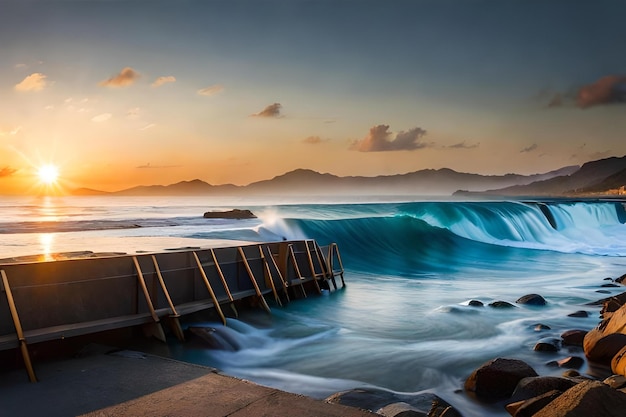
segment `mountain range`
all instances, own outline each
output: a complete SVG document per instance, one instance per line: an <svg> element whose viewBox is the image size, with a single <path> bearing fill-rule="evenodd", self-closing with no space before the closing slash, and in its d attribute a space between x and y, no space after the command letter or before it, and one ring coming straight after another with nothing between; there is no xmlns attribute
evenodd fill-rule
<svg viewBox="0 0 626 417"><path fill-rule="evenodd" d="M558 196L591 193L603 193L611 189L616 189L626 184L626 156L620 158L614 157L585 163L581 166L568 166L542 174L526 175L511 174L501 175L484 175L459 172L446 168L436 170L428 169L402 174L370 177L356 176L338 176L306 169L298 169L269 179L241 186L231 184L213 185L198 179L167 185L140 186L109 193L85 188L74 190L73 195L159 196L177 196L200 195L229 196L247 195L262 196L302 195L311 196L343 195L347 196L362 195L378 195L382 196L401 195L437 195L468 194L514 196L547 195Z"/></svg>

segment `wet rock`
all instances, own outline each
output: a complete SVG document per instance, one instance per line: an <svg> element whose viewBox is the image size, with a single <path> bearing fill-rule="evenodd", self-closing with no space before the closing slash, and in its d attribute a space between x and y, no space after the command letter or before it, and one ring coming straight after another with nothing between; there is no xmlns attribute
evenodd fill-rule
<svg viewBox="0 0 626 417"><path fill-rule="evenodd" d="M607 290L597 290L594 292L605 294L610 294L611 292Z"/></svg>
<svg viewBox="0 0 626 417"><path fill-rule="evenodd" d="M227 211L217 211L205 212L203 216L205 218L209 218L232 219L249 219L258 218L249 210L234 209Z"/></svg>
<svg viewBox="0 0 626 417"><path fill-rule="evenodd" d="M577 369L581 368L584 364L585 362L583 358L575 356L572 356L562 359L557 362L559 367L564 368L572 368Z"/></svg>
<svg viewBox="0 0 626 417"><path fill-rule="evenodd" d="M490 302L489 306L495 308L511 308L515 307L514 305L508 302L504 301L495 301L491 303Z"/></svg>
<svg viewBox="0 0 626 417"><path fill-rule="evenodd" d="M626 345L615 354L611 361L611 368L612 372L618 375L626 376Z"/></svg>
<svg viewBox="0 0 626 417"><path fill-rule="evenodd" d="M543 338L538 341L535 345L533 349L534 351L545 352L556 352L560 350L560 339L547 337L548 338Z"/></svg>
<svg viewBox="0 0 626 417"><path fill-rule="evenodd" d="M576 385L576 382L566 378L551 376L539 376L535 377L527 377L519 381L512 395L511 400L513 402L529 399L546 393L553 390L565 391Z"/></svg>
<svg viewBox="0 0 626 417"><path fill-rule="evenodd" d="M583 344L584 353L588 360L602 365L609 366L613 358L626 344L626 334L616 333L607 334L601 330L593 329L586 334Z"/></svg>
<svg viewBox="0 0 626 417"><path fill-rule="evenodd" d="M568 317L572 317L583 318L588 317L588 312L583 310L580 310L573 313L568 314Z"/></svg>
<svg viewBox="0 0 626 417"><path fill-rule="evenodd" d="M559 366L558 362L556 360L552 360L545 363L545 366L553 368L558 368Z"/></svg>
<svg viewBox="0 0 626 417"><path fill-rule="evenodd" d="M484 305L485 304L478 300L470 300L468 304L469 306L478 307L483 307Z"/></svg>
<svg viewBox="0 0 626 417"><path fill-rule="evenodd" d="M622 375L613 375L608 377L602 382L615 389L620 389L626 387L626 377Z"/></svg>
<svg viewBox="0 0 626 417"><path fill-rule="evenodd" d="M607 277L602 280L606 281L613 281L613 279L611 277Z"/></svg>
<svg viewBox="0 0 626 417"><path fill-rule="evenodd" d="M578 371L571 369L570 369L563 372L562 376L566 378L577 378L581 376L581 375Z"/></svg>
<svg viewBox="0 0 626 417"><path fill-rule="evenodd" d="M534 328L535 331L549 330L552 329L548 326L544 324L539 323L535 325Z"/></svg>
<svg viewBox="0 0 626 417"><path fill-rule="evenodd" d="M536 413L534 417L548 417L567 416L571 417L582 416L623 417L626 406L626 394L611 388L602 382L594 381L585 381L578 384L566 391Z"/></svg>
<svg viewBox="0 0 626 417"><path fill-rule="evenodd" d="M529 399L516 402L506 405L506 410L514 417L532 417L540 410L550 403L560 395L561 395L563 391L553 390Z"/></svg>
<svg viewBox="0 0 626 417"><path fill-rule="evenodd" d="M189 327L187 332L194 336L199 340L200 340L204 347L212 349L231 351L236 351L240 348L235 340L233 340L224 333L213 327Z"/></svg>
<svg viewBox="0 0 626 417"><path fill-rule="evenodd" d="M615 279L614 281L619 283L623 283L626 278L626 274L623 275Z"/></svg>
<svg viewBox="0 0 626 417"><path fill-rule="evenodd" d="M541 295L537 294L528 294L519 298L516 302L517 304L521 304L538 306L542 306L546 305L546 301Z"/></svg>
<svg viewBox="0 0 626 417"><path fill-rule="evenodd" d="M439 398L434 401L433 402L430 410L427 417L462 417L462 414L452 406L446 402Z"/></svg>
<svg viewBox="0 0 626 417"><path fill-rule="evenodd" d="M605 283L607 284L602 284L601 287L609 288L620 287L620 285L612 283Z"/></svg>
<svg viewBox="0 0 626 417"><path fill-rule="evenodd" d="M414 395L406 394L400 394L380 389L372 388L358 388L350 390L336 393L326 398L327 402L335 403L353 407L356 407L371 411L380 410L393 404L407 404L397 407L411 407L405 411L418 412L422 414L406 414L416 416L427 415L435 404L446 404L446 407L450 406L447 402L436 395L431 393L422 393ZM392 408L385 412L391 412ZM399 415L404 417L404 414Z"/></svg>
<svg viewBox="0 0 626 417"><path fill-rule="evenodd" d="M575 329L573 330L568 330L561 334L562 342L563 346L575 346L582 347L584 338L587 333L588 332L584 330Z"/></svg>
<svg viewBox="0 0 626 417"><path fill-rule="evenodd" d="M534 369L524 362L516 359L496 358L484 364L474 371L466 380L464 386L465 390L473 394L478 398L485 401L497 401L510 397L518 383L522 378L538 376Z"/></svg>
<svg viewBox="0 0 626 417"><path fill-rule="evenodd" d="M429 417L426 413L420 411L411 406L410 404L402 402L398 402L387 405L376 411L376 413L386 417Z"/></svg>

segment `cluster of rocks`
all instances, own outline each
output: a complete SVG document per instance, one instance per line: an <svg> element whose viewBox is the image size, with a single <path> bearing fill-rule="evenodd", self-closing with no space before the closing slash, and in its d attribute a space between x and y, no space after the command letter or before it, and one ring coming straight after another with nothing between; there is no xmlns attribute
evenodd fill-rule
<svg viewBox="0 0 626 417"><path fill-rule="evenodd" d="M233 210L221 211L213 211L205 212L203 215L204 218L208 218L231 219L250 219L257 218L257 216L253 214L250 210L246 209L231 209Z"/></svg>
<svg viewBox="0 0 626 417"><path fill-rule="evenodd" d="M535 351L557 352L563 346L581 350L585 357L571 356L545 364L566 369L561 376L539 376L531 366L521 360L509 358L497 358L487 362L471 373L464 383L464 391L469 396L492 406L502 405L512 417L594 417L626 417L626 293L589 303L601 307L601 324L589 331L575 329L562 333L560 338L541 338L534 347ZM441 398L433 394L404 395L377 389L356 389L332 395L327 401L366 409L387 417L459 417L463 414ZM518 299L516 303L537 306L546 305L546 300L538 294L530 294ZM503 301L496 301L488 305L495 308L513 308L513 304ZM587 360L589 375L581 375L578 371ZM581 310L568 315L572 317L587 317L588 312ZM546 325L539 323L534 327L536 331L550 329ZM626 285L626 274L613 282ZM482 302L473 299L468 305L483 306Z"/></svg>

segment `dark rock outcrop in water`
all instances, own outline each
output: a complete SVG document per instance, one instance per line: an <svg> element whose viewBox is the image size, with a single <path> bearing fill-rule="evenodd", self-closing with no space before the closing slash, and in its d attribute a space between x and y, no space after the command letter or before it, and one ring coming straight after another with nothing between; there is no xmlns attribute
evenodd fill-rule
<svg viewBox="0 0 626 417"><path fill-rule="evenodd" d="M528 294L519 298L515 303L522 304L538 306L542 306L546 305L546 301L541 295L537 294Z"/></svg>
<svg viewBox="0 0 626 417"><path fill-rule="evenodd" d="M257 216L253 214L250 210L244 209L245 210L237 209L226 211L217 211L205 212L203 216L205 218L209 218L232 219L250 219L257 218Z"/></svg>
<svg viewBox="0 0 626 417"><path fill-rule="evenodd" d="M527 377L536 377L538 375L534 369L524 362L516 359L497 358L484 364L473 372L467 379L464 384L465 390L474 394L480 399L493 402L505 399L510 397L514 391L519 381Z"/></svg>

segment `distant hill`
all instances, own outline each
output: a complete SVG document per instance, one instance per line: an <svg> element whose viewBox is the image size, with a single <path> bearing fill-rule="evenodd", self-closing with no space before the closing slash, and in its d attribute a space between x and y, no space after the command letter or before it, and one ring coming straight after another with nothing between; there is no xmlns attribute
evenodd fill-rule
<svg viewBox="0 0 626 417"><path fill-rule="evenodd" d="M164 196L207 195L226 196L253 195L257 196L284 195L302 196L321 195L449 195L459 189L477 192L498 188L529 184L534 182L572 174L581 167L569 166L543 174L527 175L510 174L487 176L478 174L464 173L445 168L436 170L428 169L402 174L372 177L354 176L341 177L306 169L297 169L267 180L255 182L245 186L238 186L230 184L220 185L212 185L198 179L167 185L139 186L107 194L122 196ZM74 194L81 195L95 195L102 193L95 190L79 189Z"/></svg>
<svg viewBox="0 0 626 417"><path fill-rule="evenodd" d="M569 175L563 175L525 185L518 185L484 191L482 194L505 196L562 196L583 195L589 193L602 193L626 185L626 156L621 157L614 157L588 162L582 165L580 169Z"/></svg>

